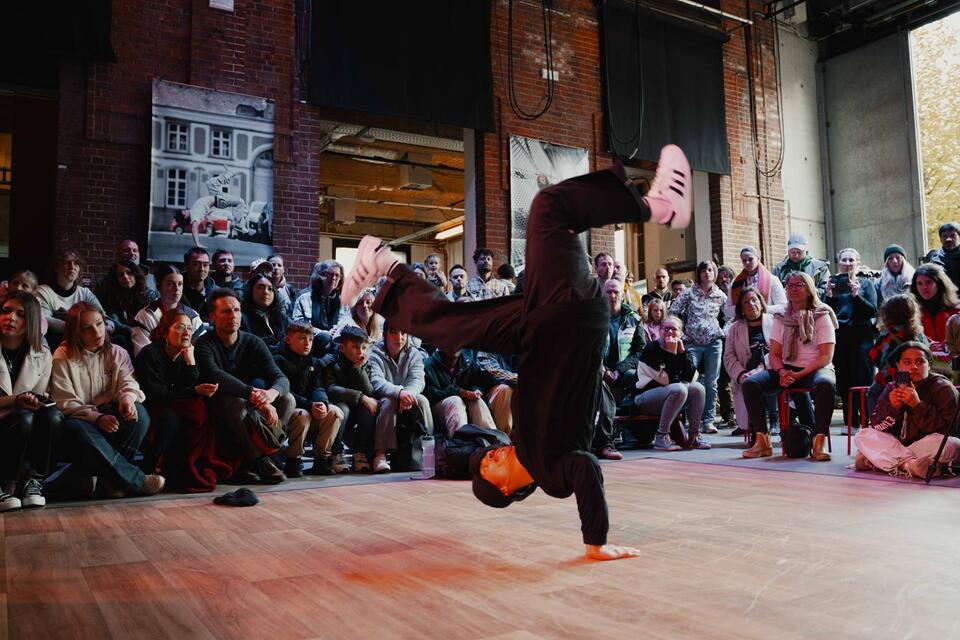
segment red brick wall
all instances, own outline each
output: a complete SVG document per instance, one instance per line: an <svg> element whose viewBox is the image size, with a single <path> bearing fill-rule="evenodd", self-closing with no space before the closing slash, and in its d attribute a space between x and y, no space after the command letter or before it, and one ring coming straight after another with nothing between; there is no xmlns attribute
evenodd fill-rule
<svg viewBox="0 0 960 640"><path fill-rule="evenodd" d="M151 81L154 77L271 98L276 101L276 132L274 160L275 250L285 256L288 270L297 283L305 284L316 255L320 227L317 206L320 127L320 110L302 103L294 65L295 21L292 2L236 0L234 14L209 9L207 0L170 0L164 3L113 3L113 43L120 62L113 64L64 63L61 73L60 135L58 152L57 219L54 231L57 244L76 244L86 256L92 273L105 272L118 239L131 236L142 242L146 239L150 170L149 161ZM612 160L604 151L597 11L590 0L561 2L553 21L554 62L559 78L551 111L535 121L522 121L510 111L507 100L507 0L494 0L491 36L496 131L477 136L478 242L495 250L498 260L507 255L509 236L509 138L512 133L588 150L591 168L608 166ZM737 31L723 51L732 175L711 177L711 216L714 251L724 262L736 264L737 252L743 244L758 244L757 199L743 196L757 193L750 130L743 34ZM515 86L523 107L533 110L544 91L542 22L539 8L531 3L514 2ZM766 60L766 117L761 119L761 164L771 164L778 145L775 77L769 56ZM764 251L770 264L785 253L783 204L764 200ZM592 251L613 251L613 232L608 229L593 232ZM760 186L763 193L782 198L782 184L778 176ZM756 21L768 57L772 44L769 24ZM743 15L742 3L724 2L725 10Z"/></svg>

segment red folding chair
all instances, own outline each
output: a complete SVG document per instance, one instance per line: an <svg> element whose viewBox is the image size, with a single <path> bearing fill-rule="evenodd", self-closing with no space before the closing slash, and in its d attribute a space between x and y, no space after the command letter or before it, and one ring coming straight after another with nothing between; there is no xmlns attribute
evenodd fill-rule
<svg viewBox="0 0 960 640"><path fill-rule="evenodd" d="M847 430L847 438L848 450L847 455L850 455L852 450L853 424L853 413L852 408L854 405L854 397L859 394L860 418L860 423L859 428L866 428L868 417L866 410L866 395L869 387L865 386L857 386L849 388L847 398L847 418L846 422Z"/></svg>

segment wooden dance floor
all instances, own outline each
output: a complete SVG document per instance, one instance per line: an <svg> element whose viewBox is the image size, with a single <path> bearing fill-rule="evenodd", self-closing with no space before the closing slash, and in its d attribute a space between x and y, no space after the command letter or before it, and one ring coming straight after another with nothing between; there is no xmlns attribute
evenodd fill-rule
<svg viewBox="0 0 960 640"><path fill-rule="evenodd" d="M217 507L208 496L49 509L0 516L1 565L5 578L0 596L0 638L351 638L382 639L693 638L943 638L960 636L959 489L649 459L604 464L612 524L611 541L640 547L640 558L604 563L582 561L576 503L538 494L506 510L492 510L474 501L467 482L409 481L264 493L255 508Z"/></svg>

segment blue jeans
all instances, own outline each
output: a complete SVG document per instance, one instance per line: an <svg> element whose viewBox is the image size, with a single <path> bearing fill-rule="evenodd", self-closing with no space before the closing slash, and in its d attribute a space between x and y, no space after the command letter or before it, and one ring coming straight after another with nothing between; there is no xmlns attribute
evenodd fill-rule
<svg viewBox="0 0 960 640"><path fill-rule="evenodd" d="M117 406L112 404L98 408L102 413L115 416L119 421L118 431L111 433L105 433L95 425L84 420L73 418L64 420L63 427L69 459L86 473L98 476L105 476L119 483L119 487L129 493L138 493L142 489L145 479L144 473L132 462L148 430L150 422L148 412L142 404L136 403L138 418L133 421L124 420L120 415Z"/></svg>
<svg viewBox="0 0 960 640"><path fill-rule="evenodd" d="M703 386L705 390L704 407L702 418L702 427L712 426L715 419L717 392L717 385L720 368L722 349L722 340L718 338L712 342L704 345L685 342L684 346L693 367L701 373L698 380Z"/></svg>

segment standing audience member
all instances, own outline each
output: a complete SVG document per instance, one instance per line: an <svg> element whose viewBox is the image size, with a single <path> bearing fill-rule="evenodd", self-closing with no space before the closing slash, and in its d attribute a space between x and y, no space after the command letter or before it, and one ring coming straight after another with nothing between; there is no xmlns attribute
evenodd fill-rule
<svg viewBox="0 0 960 640"><path fill-rule="evenodd" d="M101 283L97 296L103 306L105 316L114 323L114 331L111 338L114 343L132 352L132 336L137 314L140 310L158 298L157 292L147 287L146 277L137 264L129 260L123 260L114 263Z"/></svg>
<svg viewBox="0 0 960 640"><path fill-rule="evenodd" d="M724 355L724 365L731 381L734 410L738 427L732 435L742 435L749 430L749 417L743 395L742 383L756 374L769 368L769 343L773 325L773 317L768 313L765 301L761 293L750 284L740 290L734 312L734 321L728 330ZM769 412L771 416L770 432L775 430L773 417L777 413Z"/></svg>
<svg viewBox="0 0 960 640"><path fill-rule="evenodd" d="M787 274L797 271L805 273L811 277L817 289L818 295L822 297L830 272L827 263L821 260L811 257L806 250L806 240L804 236L798 233L792 233L787 240L788 253L786 257L772 269L772 274L780 279L781 283L785 286Z"/></svg>
<svg viewBox="0 0 960 640"><path fill-rule="evenodd" d="M497 278L493 277L493 265L494 253L488 248L478 248L474 253L473 258L477 275L473 276L467 283L466 289L467 295L476 300L482 300L504 296L509 294L506 286Z"/></svg>
<svg viewBox="0 0 960 640"><path fill-rule="evenodd" d="M425 261L427 280L434 284L443 291L446 291L447 281L440 264L440 258L438 254L429 254Z"/></svg>
<svg viewBox="0 0 960 640"><path fill-rule="evenodd" d="M346 325L337 338L338 351L326 355L321 359L323 382L331 401L335 402L345 417L333 446L333 457L331 466L339 473L344 471L343 452L343 441L347 443L353 452L352 472L372 472L370 461L373 452L375 428L378 403L373 396L374 392L369 376L368 353L369 342L367 334L358 327Z"/></svg>
<svg viewBox="0 0 960 640"><path fill-rule="evenodd" d="M877 293L878 305L888 298L908 292L915 269L906 259L904 249L899 245L889 245L884 252L884 266L877 287Z"/></svg>
<svg viewBox="0 0 960 640"><path fill-rule="evenodd" d="M196 311L202 319L206 319L208 314L206 306L206 298L216 287L214 280L209 276L211 263L207 250L201 247L193 247L184 253L183 290L182 295L186 306ZM158 290L162 286L158 283Z"/></svg>
<svg viewBox="0 0 960 640"><path fill-rule="evenodd" d="M151 333L158 324L163 312L170 309L177 308L190 318L192 330L192 335L198 336L202 332L203 324L197 312L183 303L184 279L177 268L172 265L163 265L157 271L156 276L160 297L143 308L135 315L132 333L133 352L135 356L151 342Z"/></svg>
<svg viewBox="0 0 960 640"><path fill-rule="evenodd" d="M466 286L468 277L466 269L461 265L458 264L451 267L449 275L450 290L447 295L448 299L455 302L461 298L468 296Z"/></svg>
<svg viewBox="0 0 960 640"><path fill-rule="evenodd" d="M56 407L45 406L40 400L47 391L51 370L52 357L49 349L43 342L40 319L41 315L39 303L32 294L14 290L8 293L0 306L0 345L5 366L0 368L0 512L25 507L41 507L47 503L43 494L42 478L50 472L51 457L62 430L62 415Z"/></svg>
<svg viewBox="0 0 960 640"><path fill-rule="evenodd" d="M838 323L830 306L821 303L812 277L801 271L793 271L786 276L784 283L788 301L787 308L775 314L770 340L769 368L745 378L741 383L744 400L749 417L749 424L756 437L754 446L741 454L746 458L772 456L772 450L766 422L766 397L777 394L788 387L811 387L813 394L814 414L811 419L809 402L798 402L797 410L801 420L808 424L813 421L814 433L811 461L829 461L831 456L823 450L833 413L836 382L833 366L833 357Z"/></svg>
<svg viewBox="0 0 960 640"><path fill-rule="evenodd" d="M192 339L193 331L192 318L178 306L164 311L151 336L152 342L141 350L135 361L136 377L145 395L152 428L145 447L141 468L151 473L161 469L170 484L188 492L206 492L215 489L218 480L227 478L232 471L230 466L216 457L216 440L215 425L208 418L205 399L213 396L219 386L215 383L201 383Z"/></svg>
<svg viewBox="0 0 960 640"><path fill-rule="evenodd" d="M484 377L477 366L475 353L468 349L448 352L438 348L425 360L425 383L424 394L430 402L434 416L434 424L447 437L452 437L457 428L468 423L489 429L497 429L496 424L483 397Z"/></svg>
<svg viewBox="0 0 960 640"><path fill-rule="evenodd" d="M288 460L294 460L284 465L299 471L300 460L304 453L304 443L307 438L313 438L313 467L305 472L309 475L333 475L337 472L332 465L332 447L340 431L344 416L343 412L330 401L322 381L322 367L319 359L311 355L313 340L313 327L307 323L295 322L287 326L284 343L279 352L274 358L278 366L289 381L291 393L295 399L296 408L290 422L300 421L309 424L308 428L303 429L304 439L290 442L286 453ZM302 429L290 429L292 433Z"/></svg>
<svg viewBox="0 0 960 640"><path fill-rule="evenodd" d="M727 298L716 285L717 267L712 261L700 261L696 271L697 283L672 301L668 314L680 317L684 324L683 342L687 355L695 369L702 371L702 383L706 394L701 426L702 433L718 433L717 429L714 425L718 381L722 350L722 340L723 332L719 322L721 313Z"/></svg>
<svg viewBox="0 0 960 640"><path fill-rule="evenodd" d="M960 299L957 288L942 267L936 264L925 264L918 267L915 271L910 290L920 305L923 330L934 356L934 366L950 369L949 356L949 349L946 343L947 335L947 324L951 317L960 313Z"/></svg>
<svg viewBox="0 0 960 640"><path fill-rule="evenodd" d="M630 307L634 309L642 316L644 312L643 309L642 296L639 291L635 286L635 274L629 270L626 274L623 286L624 300Z"/></svg>
<svg viewBox="0 0 960 640"><path fill-rule="evenodd" d="M39 286L36 293L43 314L46 318L48 326L47 337L48 344L58 345L63 335L66 315L70 308L78 302L86 302L102 310L102 305L90 289L80 284L80 273L83 262L79 252L67 247L54 253L51 264L52 282ZM113 326L108 320L106 325L108 333L112 332Z"/></svg>
<svg viewBox="0 0 960 640"><path fill-rule="evenodd" d="M687 283L683 280L679 279L675 279L670 282L671 296L671 302L679 297L687 288Z"/></svg>
<svg viewBox="0 0 960 640"><path fill-rule="evenodd" d="M938 231L942 247L931 255L930 261L944 268L947 275L955 287L960 287L960 225L954 222L948 222L941 225Z"/></svg>
<svg viewBox="0 0 960 640"><path fill-rule="evenodd" d="M736 425L733 408L730 380L723 363L723 353L725 349L725 338L727 318L724 314L725 305L718 319L720 327L724 331L724 335L721 339L721 357L717 385L717 394L720 422L713 425L718 428L732 427ZM729 302L730 287L736 275L732 269L724 264L718 267L717 286L722 291Z"/></svg>
<svg viewBox="0 0 960 640"><path fill-rule="evenodd" d="M133 462L149 427L149 415L142 403L145 397L135 378L129 354L123 349L110 343L102 313L99 308L88 302L78 302L71 307L66 317L63 342L53 354L50 388L50 395L65 416L63 427L64 449L69 452L69 459L85 473L96 477L97 494L105 498L118 498L127 495L152 495L162 491L166 479L161 475L143 473Z"/></svg>
<svg viewBox="0 0 960 640"><path fill-rule="evenodd" d="M316 263L311 277L310 289L299 296L295 302L292 318L294 322L309 322L314 328L314 355L321 353L331 341L331 331L343 317L340 299L343 275L343 266L335 260L327 260Z"/></svg>
<svg viewBox="0 0 960 640"><path fill-rule="evenodd" d="M751 286L759 292L763 297L767 307L767 312L772 314L783 309L787 303L786 295L781 282L765 266L761 264L758 252L754 247L748 246L741 250L740 257L743 269L733 280L724 311L727 319L733 319L740 293L746 286Z"/></svg>
<svg viewBox="0 0 960 640"><path fill-rule="evenodd" d="M427 270L424 264L419 262L416 262L410 265L411 270L419 277L427 280Z"/></svg>
<svg viewBox="0 0 960 640"><path fill-rule="evenodd" d="M244 285L243 293L241 330L251 333L261 339L273 351L279 349L286 329L288 320L281 301L275 290L272 277L261 273L256 273Z"/></svg>
<svg viewBox="0 0 960 640"><path fill-rule="evenodd" d="M645 337L648 343L657 341L660 337L662 324L666 316L666 304L662 299L656 298L651 298L646 304L646 316L644 324Z"/></svg>
<svg viewBox="0 0 960 640"><path fill-rule="evenodd" d="M921 342L929 347L927 339L924 334L920 317L920 308L913 295L907 294L898 294L887 298L880 307L879 316L880 333L869 353L870 361L877 371L875 378L867 393L867 415L872 414L876 402L887 383L893 381L897 369L896 363L890 361L890 356L904 342ZM948 336L952 324L948 323Z"/></svg>
<svg viewBox="0 0 960 640"><path fill-rule="evenodd" d="M497 270L497 276L507 289L509 294L515 293L517 280L516 272L513 266L508 263L502 263Z"/></svg>
<svg viewBox="0 0 960 640"><path fill-rule="evenodd" d="M400 449L411 450L415 444L411 441L434 431L430 403L424 395L425 377L422 353L409 343L407 334L396 328L385 325L383 338L372 347L369 361L370 379L375 397L379 399L374 438L373 472L384 473L391 471L391 466L387 459L387 453ZM400 448L398 438L398 428L402 418L410 416L411 420L403 420L404 424L422 426L422 431L403 433L407 441ZM409 464L399 470L414 470Z"/></svg>
<svg viewBox="0 0 960 640"><path fill-rule="evenodd" d="M604 282L605 282L613 277L614 260L612 256L606 253L600 252L594 258L594 266L597 278L602 286Z"/></svg>
<svg viewBox="0 0 960 640"><path fill-rule="evenodd" d="M233 289L219 288L210 294L208 304L214 329L200 337L196 346L196 355L201 381L219 384L217 392L209 401L209 407L219 427L218 440L232 446L232 452L241 459L234 477L238 483L255 482L270 484L282 483L287 478L269 457L279 449L285 436L300 442L304 436L293 429L305 427L300 421L288 425L296 403L289 391L289 382L276 365L268 348L259 338L241 330L241 303Z"/></svg>
<svg viewBox="0 0 960 640"><path fill-rule="evenodd" d="M146 285L149 290L155 290L156 286L151 273L149 267L141 262L141 256L139 247L136 241L129 239L124 239L117 245L115 253L115 262L128 261L133 262L144 276L146 281Z"/></svg>
<svg viewBox="0 0 960 640"><path fill-rule="evenodd" d="M373 302L375 298L375 290L369 288L363 292L349 312L330 333L335 341L345 326L353 326L358 327L366 333L369 341L374 342L381 340L383 318L373 311Z"/></svg>
<svg viewBox="0 0 960 640"><path fill-rule="evenodd" d="M859 402L849 407L847 402L849 388L857 386L869 386L875 372L869 354L875 340L877 307L876 296L876 282L869 271L862 268L859 254L854 248L844 248L837 254L838 274L827 279L826 288L826 303L834 310L839 326L836 333L836 345L834 358L837 386L843 405L845 421L850 417L855 425L859 423Z"/></svg>
<svg viewBox="0 0 960 640"><path fill-rule="evenodd" d="M292 315L293 306L298 296L297 287L286 279L284 261L282 256L274 254L267 257L267 261L272 265L272 275L278 299L279 298L285 314L288 316Z"/></svg>
<svg viewBox="0 0 960 640"><path fill-rule="evenodd" d="M243 291L243 282L239 276L235 271L235 259L234 255L231 251L223 249L217 249L214 253L211 259L213 269L212 278L218 287L234 289L241 296Z"/></svg>
<svg viewBox="0 0 960 640"><path fill-rule="evenodd" d="M691 362L686 356L682 340L683 324L681 319L671 315L664 320L659 339L646 345L641 353L638 366L638 380L636 385L640 390L633 401L641 413L660 416L653 448L663 451L677 451L682 448L673 441L670 435L670 428L682 410L687 409L688 424L687 435L687 446L696 449L711 449L710 445L704 442L700 434L700 419L704 412L705 389L697 380L697 373Z"/></svg>
<svg viewBox="0 0 960 640"><path fill-rule="evenodd" d="M958 394L953 384L942 376L929 370L933 355L924 344L917 342L904 342L891 355L891 362L895 363L898 371L909 373L911 381L909 385L899 385L895 382L887 382L869 421L869 428L861 429L855 436L857 452L854 464L856 471L877 470L924 479L946 434L953 428L953 419L957 412ZM946 464L955 461L960 453L960 439L950 436L946 440L939 462Z"/></svg>
<svg viewBox="0 0 960 640"><path fill-rule="evenodd" d="M644 306L652 299L658 299L662 301L668 306L672 295L669 287L670 283L670 278L669 273L665 267L661 266L654 273L653 282L654 280L654 288L642 296L641 301Z"/></svg>

